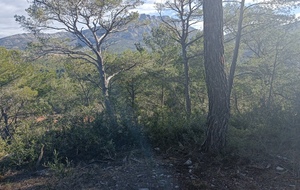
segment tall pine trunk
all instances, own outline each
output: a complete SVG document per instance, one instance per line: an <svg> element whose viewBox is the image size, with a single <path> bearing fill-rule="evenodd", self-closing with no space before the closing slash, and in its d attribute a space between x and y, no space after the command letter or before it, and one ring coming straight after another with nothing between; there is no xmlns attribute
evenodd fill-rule
<svg viewBox="0 0 300 190"><path fill-rule="evenodd" d="M99 77L101 89L102 95L104 99L104 103L106 114L109 120L110 124L116 127L117 126L117 122L115 114L111 104L109 93L109 80L107 79L103 64L103 59L100 53L99 52L97 60L98 64L97 68L99 73ZM98 51L100 52L100 50Z"/></svg>
<svg viewBox="0 0 300 190"><path fill-rule="evenodd" d="M206 82L208 94L209 104L209 110L207 118L207 125L206 138L204 142L201 147L202 151L212 153L219 153L223 151L225 147L226 143L226 133L228 125L229 115L230 117L228 86L226 74L224 69L224 65L223 24L223 11L222 0L204 0L203 4L204 18L204 44L205 66Z"/></svg>

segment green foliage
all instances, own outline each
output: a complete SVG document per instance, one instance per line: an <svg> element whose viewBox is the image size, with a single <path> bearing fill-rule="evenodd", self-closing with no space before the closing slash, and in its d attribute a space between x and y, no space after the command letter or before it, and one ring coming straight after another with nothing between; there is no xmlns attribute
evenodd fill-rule
<svg viewBox="0 0 300 190"><path fill-rule="evenodd" d="M252 111L239 116L240 117L233 116L229 132L228 138L229 142L229 148L233 150L238 154L244 157L249 158L253 160L261 160L269 156L273 157L282 156L286 157L291 160L296 158L294 154L299 153L300 142L297 137L300 135L300 132L298 126L295 115L291 114L289 111L281 109L280 107L277 107L272 110L264 108L258 108Z"/></svg>
<svg viewBox="0 0 300 190"><path fill-rule="evenodd" d="M117 120L117 125L111 123L104 115L104 97L100 90L99 70L92 64L87 64L81 59L68 59L62 55L46 56L31 63L26 63L22 58L22 52L0 48L0 108L4 110L0 119L0 129L2 133L6 124L3 115L8 114L8 126L13 137L0 139L0 158L9 154L5 163L0 162L1 168L26 166L34 167L41 152L41 146L45 145L41 164L54 170L59 174L63 174L66 168L73 162L110 159L115 159L119 152L139 148L149 148L158 147L163 150L188 150L192 147L200 147L204 137L207 102L204 71L202 58L190 58L191 97L193 106L191 118L187 120L184 109L183 73L179 47L165 28L160 27L152 30L151 36L145 36L146 48L139 46L139 51L126 51L119 54L106 52L103 54L106 77L110 79L108 87L112 104ZM299 30L292 17L278 14L268 7L260 7L250 6L245 14L244 31L232 97L231 116L228 140L229 149L240 155L256 159L269 155L281 155L293 160L299 160L300 133L299 128L300 116L299 37ZM235 35L228 33L236 29L237 4L226 4L225 15L232 19L226 22L226 39L230 40ZM39 20L44 21L47 11L43 5L41 10L33 6L29 11ZM106 10L112 10L122 1L93 1L98 6L108 6ZM203 43L199 40L187 50L189 56L201 51ZM234 44L228 42L226 46L226 60L230 60ZM75 9L74 1L56 1L65 5L70 4ZM92 54L86 51L81 52L89 59ZM62 5L63 14L67 14L67 9ZM38 117L46 119L42 121L36 121ZM87 7L88 10L96 7ZM101 12L100 8L95 14Z"/></svg>
<svg viewBox="0 0 300 190"><path fill-rule="evenodd" d="M10 154L8 165L5 162L5 166L20 167L26 166L34 168L41 153L41 147L44 143L43 156L40 164L49 167L59 173L64 173L63 171L69 166L72 161L76 162L83 161L113 159L116 157L118 152L122 151L129 150L143 146L141 141L142 137L142 133L139 127L132 124L125 120L123 120L122 125L114 129L102 116L98 116L92 123L85 123L73 117L65 118L61 118L57 123L53 124L51 120L46 120L35 124L31 123L24 124L19 126L14 134L14 138L8 143L2 141L0 142L6 146L1 147L0 153L3 155Z"/></svg>
<svg viewBox="0 0 300 190"><path fill-rule="evenodd" d="M63 177L68 173L67 170L71 166L71 162L66 157L64 161L62 159L59 155L59 151L58 153L54 148L53 155L53 160L51 163L50 161L45 164L44 165L44 166L49 168L53 171L55 172L56 176Z"/></svg>
<svg viewBox="0 0 300 190"><path fill-rule="evenodd" d="M45 149L49 151L47 157L51 159L51 155L54 150L59 152L60 156L68 159L77 161L82 160L86 160L94 158L98 158L101 159L109 156L114 154L114 145L110 136L107 128L103 126L99 126L101 129L101 134L97 128L99 127L94 127L89 124L86 125L75 118L72 117L68 118L62 118L58 123L59 126L55 126L55 128L48 132L44 134L43 140L45 145ZM63 127L59 127L61 124Z"/></svg>
<svg viewBox="0 0 300 190"><path fill-rule="evenodd" d="M13 139L9 140L8 139L3 147L4 152L9 155L9 165L13 167L17 167L26 166L33 167L39 155L39 146L38 148L39 142L39 136L37 136L36 132L31 129L30 124L31 123L22 123L15 131Z"/></svg>
<svg viewBox="0 0 300 190"><path fill-rule="evenodd" d="M16 51L13 50L9 51L4 48L0 47L0 66L1 64L0 71L0 88L1 88L9 84L18 78L21 77L22 73L21 71L22 67L22 66L17 64L20 60L20 53Z"/></svg>
<svg viewBox="0 0 300 190"><path fill-rule="evenodd" d="M171 148L179 149L191 147L195 147L199 146L202 142L204 137L204 133L205 119L201 114L196 114L191 116L190 121L187 121L182 113L174 113L169 111L165 110L161 110L157 112L145 122L145 128L146 132L149 137L150 141L154 147L158 147L164 150Z"/></svg>

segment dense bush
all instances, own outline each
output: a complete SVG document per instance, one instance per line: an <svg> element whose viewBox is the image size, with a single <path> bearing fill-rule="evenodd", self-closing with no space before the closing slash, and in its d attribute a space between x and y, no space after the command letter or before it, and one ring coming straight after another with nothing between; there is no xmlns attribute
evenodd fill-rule
<svg viewBox="0 0 300 190"><path fill-rule="evenodd" d="M196 114L192 116L188 122L183 114L167 112L168 111L160 111L147 119L145 123L145 129L148 136L151 142L154 147L158 147L162 149L167 149L173 147L174 148L181 146L187 147L194 146L198 146L202 143L204 136L204 129L205 119L203 116Z"/></svg>
<svg viewBox="0 0 300 190"><path fill-rule="evenodd" d="M239 155L253 159L263 159L267 156L268 157L285 157L291 160L295 158L295 155L299 155L300 151L298 147L300 146L300 139L299 141L300 130L298 125L295 121L297 120L296 116L287 110L283 110L278 108L272 110L265 108L259 108L261 109L256 109L251 112L248 112L238 116L236 115L232 116L231 121L231 125L229 129L228 139L229 141L229 148L234 149Z"/></svg>
<svg viewBox="0 0 300 190"><path fill-rule="evenodd" d="M142 133L139 127L131 124L125 121L118 126L111 126L100 114L93 122L87 123L80 121L76 118L71 117L67 118L63 118L54 123L53 120L48 120L38 123L30 123L19 126L14 134L14 138L10 139L8 143L3 140L0 142L5 146L1 146L0 153L3 155L10 154L9 161L10 166L25 166L34 167L42 151L43 153L41 164L52 163L54 158L53 152L56 152L56 158L58 154L60 160L64 163L66 159L73 162L82 161L89 161L92 159L98 160L109 159L115 159L117 152L128 150L142 146ZM44 145L43 150L40 149Z"/></svg>

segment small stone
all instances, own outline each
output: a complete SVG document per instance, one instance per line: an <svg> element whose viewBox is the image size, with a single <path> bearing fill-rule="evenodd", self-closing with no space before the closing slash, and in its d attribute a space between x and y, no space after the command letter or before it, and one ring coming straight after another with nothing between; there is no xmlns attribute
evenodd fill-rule
<svg viewBox="0 0 300 190"><path fill-rule="evenodd" d="M285 160L288 160L288 158L283 156L277 155L277 158L287 161Z"/></svg>
<svg viewBox="0 0 300 190"><path fill-rule="evenodd" d="M184 164L185 165L192 165L192 162L190 157Z"/></svg>
<svg viewBox="0 0 300 190"><path fill-rule="evenodd" d="M137 190L149 190L149 188L140 188Z"/></svg>
<svg viewBox="0 0 300 190"><path fill-rule="evenodd" d="M286 170L282 167L281 166L277 166L276 169L278 171L283 171Z"/></svg>

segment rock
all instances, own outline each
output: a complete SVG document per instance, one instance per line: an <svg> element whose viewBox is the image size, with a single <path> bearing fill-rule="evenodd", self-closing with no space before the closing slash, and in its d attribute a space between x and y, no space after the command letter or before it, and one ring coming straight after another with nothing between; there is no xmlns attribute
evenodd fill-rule
<svg viewBox="0 0 300 190"><path fill-rule="evenodd" d="M278 171L283 171L286 170L282 167L281 166L277 166L276 169Z"/></svg>
<svg viewBox="0 0 300 190"><path fill-rule="evenodd" d="M288 159L288 158L283 156L277 155L277 159L278 157L279 159L287 161Z"/></svg>
<svg viewBox="0 0 300 190"><path fill-rule="evenodd" d="M184 164L185 165L189 165L187 166L192 165L192 162L190 157Z"/></svg>

